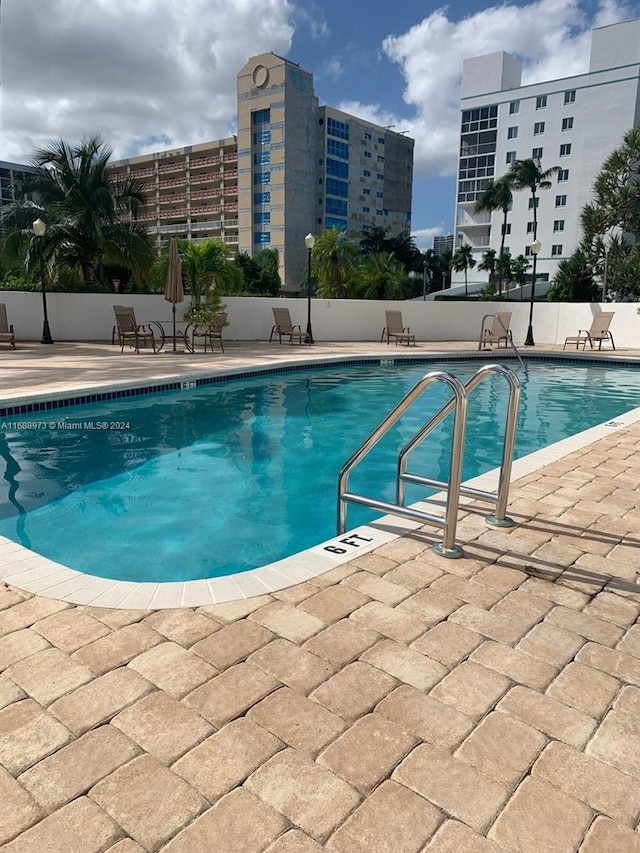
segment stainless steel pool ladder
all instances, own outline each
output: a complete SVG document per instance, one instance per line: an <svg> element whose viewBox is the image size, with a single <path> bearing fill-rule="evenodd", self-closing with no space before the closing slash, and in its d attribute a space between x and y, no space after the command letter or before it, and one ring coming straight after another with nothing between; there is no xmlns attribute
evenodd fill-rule
<svg viewBox="0 0 640 853"><path fill-rule="evenodd" d="M513 342L512 336L508 328L504 324L499 314L485 314L482 320L478 348L479 350L483 349L483 344L485 340L484 336L485 332L485 323L488 318L494 318L502 328L505 334L505 342L511 347L517 358L522 368L526 367L517 347Z"/></svg>
<svg viewBox="0 0 640 853"><path fill-rule="evenodd" d="M514 523L506 514L520 397L520 384L514 371L499 364L484 365L464 384L447 371L434 371L423 376L352 455L340 471L338 490L338 534L345 534L347 522L347 504L351 503L444 528L443 541L433 545L433 550L443 557L454 558L463 556L463 550L455 544L460 494L495 504L495 513L485 518L489 525L510 528ZM492 374L502 375L510 385L502 456L497 493L461 486L462 469L467 422L468 395L486 378ZM348 478L354 469L421 395L432 385L439 382L448 384L454 395L414 436L399 452L397 464L396 491L396 504L348 492ZM448 483L407 472L408 458L413 451L452 411L454 419ZM433 515L416 508L405 506L405 486L407 482L447 490L444 517Z"/></svg>

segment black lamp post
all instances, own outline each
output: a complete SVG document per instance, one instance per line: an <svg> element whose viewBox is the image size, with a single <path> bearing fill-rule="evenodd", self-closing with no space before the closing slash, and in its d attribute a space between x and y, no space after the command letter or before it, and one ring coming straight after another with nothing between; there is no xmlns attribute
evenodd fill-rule
<svg viewBox="0 0 640 853"><path fill-rule="evenodd" d="M533 314L535 294L536 273L537 257L541 249L541 245L540 241L536 239L530 246L530 250L533 257L532 282L530 296L530 302L529 321L526 339L524 346L534 346L533 327Z"/></svg>
<svg viewBox="0 0 640 853"><path fill-rule="evenodd" d="M43 328L41 340L41 344L54 344L51 334L48 319L46 295L46 286L44 262L44 250L43 239L46 229L46 224L39 218L32 223L33 231L40 245L40 262L41 286L43 305Z"/></svg>
<svg viewBox="0 0 640 853"><path fill-rule="evenodd" d="M305 236L305 245L308 251L308 271L307 294L307 313L306 342L309 346L314 344L311 321L311 270L312 252L316 239L314 235L310 233Z"/></svg>
<svg viewBox="0 0 640 853"><path fill-rule="evenodd" d="M604 247L605 255L604 268L603 283L602 302L604 303L606 299L608 279L608 263L611 246L609 242L607 242Z"/></svg>

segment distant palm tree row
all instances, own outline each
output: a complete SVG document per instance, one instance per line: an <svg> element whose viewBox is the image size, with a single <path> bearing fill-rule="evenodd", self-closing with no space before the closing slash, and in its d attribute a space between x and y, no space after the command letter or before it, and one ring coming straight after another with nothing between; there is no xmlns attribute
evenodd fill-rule
<svg viewBox="0 0 640 853"><path fill-rule="evenodd" d="M504 280L514 279L520 283L524 283L528 263L522 255L513 260L505 254L504 248L508 222L508 215L511 210L513 198L513 191L529 190L531 197L530 206L532 210L533 225L532 242L537 241L538 219L538 190L551 188L552 184L549 179L561 169L557 165L543 171L540 160L533 158L515 160L511 165L509 172L497 180L490 182L475 205L475 212L485 212L502 211L503 217L499 253L496 258L495 250L488 250L478 268L489 272L490 282L497 273L497 294L502 294ZM453 257L451 266L457 271L464 271L465 279L465 295L467 291L467 271L477 265L472 255L471 246L467 244L459 247Z"/></svg>

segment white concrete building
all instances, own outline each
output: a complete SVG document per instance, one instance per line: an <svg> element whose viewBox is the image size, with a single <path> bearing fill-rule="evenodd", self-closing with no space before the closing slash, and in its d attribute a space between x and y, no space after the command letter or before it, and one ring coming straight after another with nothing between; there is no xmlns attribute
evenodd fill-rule
<svg viewBox="0 0 640 853"><path fill-rule="evenodd" d="M521 86L521 65L513 56L500 52L464 60L461 97L461 126L456 215L457 244L471 243L477 262L489 247L499 251L503 212L474 214L475 203L490 181L508 173L512 161L534 157L540 160L543 171L553 166L561 167L551 189L539 191L537 236L542 245L537 264L537 281L551 280L559 261L570 256L581 241L580 214L584 205L591 200L593 183L607 156L619 145L625 132L640 123L640 19L593 29L589 70L587 74ZM533 221L529 191L515 191L504 247L513 255L529 254L533 236ZM484 274L474 271L473 278L479 280Z"/></svg>

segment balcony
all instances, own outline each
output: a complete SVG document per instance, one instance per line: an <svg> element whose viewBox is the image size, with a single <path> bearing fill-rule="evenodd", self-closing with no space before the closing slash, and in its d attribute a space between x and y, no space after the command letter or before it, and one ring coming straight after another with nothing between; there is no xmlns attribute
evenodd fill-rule
<svg viewBox="0 0 640 853"><path fill-rule="evenodd" d="M237 187L226 187L223 191L224 196L234 196L238 194L238 192Z"/></svg>
<svg viewBox="0 0 640 853"><path fill-rule="evenodd" d="M195 222L192 221L191 226L191 231L199 231L208 230L217 231L221 230L222 225L220 220L205 220L207 221Z"/></svg>
<svg viewBox="0 0 640 853"><path fill-rule="evenodd" d="M222 172L223 179L224 181L231 180L237 180L238 174L238 170L230 170Z"/></svg>
<svg viewBox="0 0 640 853"><path fill-rule="evenodd" d="M158 182L158 187L161 189L179 186L181 187L184 186L184 180L180 178L176 178Z"/></svg>
<svg viewBox="0 0 640 853"><path fill-rule="evenodd" d="M221 194L219 190L216 187L215 189L209 190L192 191L190 196L192 201L202 199L208 199L212 201L219 198Z"/></svg>
<svg viewBox="0 0 640 853"><path fill-rule="evenodd" d="M199 207L195 207L190 210L191 218L196 217L206 213L220 213L222 209L221 205L210 205Z"/></svg>
<svg viewBox="0 0 640 853"><path fill-rule="evenodd" d="M474 215L470 215L464 211L460 211L457 227L458 229L465 230L472 228L488 228L491 224L491 212L482 212Z"/></svg>
<svg viewBox="0 0 640 853"><path fill-rule="evenodd" d="M238 207L237 203L232 203L230 204L225 204L223 211L225 214L229 212L237 212L238 208Z"/></svg>
<svg viewBox="0 0 640 853"><path fill-rule="evenodd" d="M188 212L186 208L179 209L175 209L167 210L163 211L162 215L164 219L170 218L174 218L183 217L186 219Z"/></svg>
<svg viewBox="0 0 640 853"><path fill-rule="evenodd" d="M195 185L193 184L213 183L217 185L220 183L221 174L218 170L214 172L197 174L190 174L190 184Z"/></svg>
<svg viewBox="0 0 640 853"><path fill-rule="evenodd" d="M180 162L170 163L159 165L158 170L162 174L170 172L183 171L185 170L186 164L184 161Z"/></svg>
<svg viewBox="0 0 640 853"><path fill-rule="evenodd" d="M228 154L224 154L224 155L223 159L225 163L230 162L237 162L238 158L238 156L237 152L235 152Z"/></svg>
<svg viewBox="0 0 640 853"><path fill-rule="evenodd" d="M150 176L155 174L155 170L152 166L148 168L140 169L131 171L130 176L133 178L140 178Z"/></svg>
<svg viewBox="0 0 640 853"><path fill-rule="evenodd" d="M175 194L171 195L160 196L159 201L160 204L183 202L187 199L184 193L179 194Z"/></svg>
<svg viewBox="0 0 640 853"><path fill-rule="evenodd" d="M198 168L209 165L219 165L222 161L220 156L211 156L209 157L199 158L190 160L190 168Z"/></svg>
<svg viewBox="0 0 640 853"><path fill-rule="evenodd" d="M186 236L187 230L187 226L186 223L169 225L160 226L157 231L161 234L169 234L184 233Z"/></svg>

